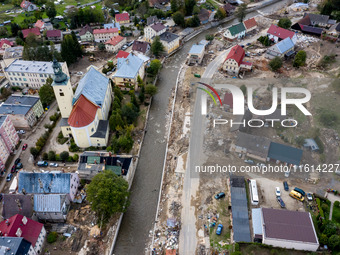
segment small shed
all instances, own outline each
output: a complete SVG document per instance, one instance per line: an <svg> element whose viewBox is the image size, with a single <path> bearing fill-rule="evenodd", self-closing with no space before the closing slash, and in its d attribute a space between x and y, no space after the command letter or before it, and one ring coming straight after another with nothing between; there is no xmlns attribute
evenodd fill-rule
<svg viewBox="0 0 340 255"><path fill-rule="evenodd" d="M304 147L310 149L312 151L319 151L319 148L315 140L311 138L307 139L305 139L304 142Z"/></svg>

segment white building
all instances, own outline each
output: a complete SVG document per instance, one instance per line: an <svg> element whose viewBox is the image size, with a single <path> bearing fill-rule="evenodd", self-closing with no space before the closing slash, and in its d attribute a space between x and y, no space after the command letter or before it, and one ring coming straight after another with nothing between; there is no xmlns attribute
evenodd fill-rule
<svg viewBox="0 0 340 255"><path fill-rule="evenodd" d="M105 42L105 45L106 51L112 52L116 52L127 42L126 37L123 37L119 35L113 37L112 38Z"/></svg>
<svg viewBox="0 0 340 255"><path fill-rule="evenodd" d="M144 37L146 41L151 43L153 41L153 37L158 36L159 36L165 32L166 32L166 27L161 23L155 23L151 25L144 28Z"/></svg>
<svg viewBox="0 0 340 255"><path fill-rule="evenodd" d="M46 78L54 78L53 63L54 62L33 61L18 60L14 60L9 66L4 68L4 73L6 77L9 81L12 87L13 86L28 87L38 89L46 83ZM62 67L62 71L69 77L69 73L68 68L66 62L62 62L64 63L60 63Z"/></svg>
<svg viewBox="0 0 340 255"><path fill-rule="evenodd" d="M118 36L119 32L118 28L116 27L112 28L96 29L93 30L93 32L95 42L103 43L107 41L113 37L116 36Z"/></svg>

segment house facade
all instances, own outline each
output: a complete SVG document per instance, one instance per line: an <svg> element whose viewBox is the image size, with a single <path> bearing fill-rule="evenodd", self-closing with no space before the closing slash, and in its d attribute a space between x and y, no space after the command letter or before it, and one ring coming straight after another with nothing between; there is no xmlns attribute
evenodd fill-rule
<svg viewBox="0 0 340 255"><path fill-rule="evenodd" d="M67 217L68 212L70 207L70 202L67 196L63 194L47 194L49 195L41 194L35 194L34 197L34 210L35 214L38 218L40 221L57 222L65 222Z"/></svg>
<svg viewBox="0 0 340 255"><path fill-rule="evenodd" d="M226 39L232 41L236 39L240 39L244 37L246 33L246 29L243 23L239 23L235 25L233 25L227 28L224 34L223 34Z"/></svg>
<svg viewBox="0 0 340 255"><path fill-rule="evenodd" d="M78 147L85 148L92 146L107 146L109 132L108 123L108 116L110 109L112 98L112 90L110 80L96 69L94 67L90 66L87 73L82 77L74 94L72 88L70 81L66 74L63 73L58 62L54 62L55 78L52 86L61 112L62 118L60 123L62 132L65 137L73 137Z"/></svg>
<svg viewBox="0 0 340 255"><path fill-rule="evenodd" d="M0 42L0 49L2 50L6 50L7 48L11 48L13 46L13 42L12 42L7 39L1 39Z"/></svg>
<svg viewBox="0 0 340 255"><path fill-rule="evenodd" d="M115 22L119 23L121 25L130 23L130 18L129 13L125 12L126 13L116 14L115 17Z"/></svg>
<svg viewBox="0 0 340 255"><path fill-rule="evenodd" d="M179 48L180 44L180 37L176 34L169 32L165 32L159 36L160 38L160 40L164 47L165 52L169 54L178 48Z"/></svg>
<svg viewBox="0 0 340 255"><path fill-rule="evenodd" d="M255 19L256 18L251 18L249 19L248 19L244 21L243 22L244 25L246 29L247 34L248 33L256 29L257 27L257 23Z"/></svg>
<svg viewBox="0 0 340 255"><path fill-rule="evenodd" d="M20 5L20 6L24 11L28 11L29 12L37 10L38 8L37 6L29 1L23 0Z"/></svg>
<svg viewBox="0 0 340 255"><path fill-rule="evenodd" d="M0 172L4 171L6 162L10 154L14 152L15 148L19 141L19 137L9 116L5 115L6 116L0 116Z"/></svg>
<svg viewBox="0 0 340 255"><path fill-rule="evenodd" d="M150 51L150 43L143 41L141 41L135 40L132 47L132 51L135 52L141 53L145 55L148 55Z"/></svg>
<svg viewBox="0 0 340 255"><path fill-rule="evenodd" d="M293 42L290 38L291 37L287 37L287 38L281 41L267 49L265 57L271 59L278 57L282 58L285 56L291 56L294 52L294 46L295 46Z"/></svg>
<svg viewBox="0 0 340 255"><path fill-rule="evenodd" d="M102 43L104 43L109 40L113 37L118 36L119 32L118 28L105 28L103 29L94 29L93 32L95 42Z"/></svg>
<svg viewBox="0 0 340 255"><path fill-rule="evenodd" d="M159 36L165 32L166 32L166 27L161 23L155 23L151 25L144 28L144 37L147 42L152 43L153 39L155 36Z"/></svg>
<svg viewBox="0 0 340 255"><path fill-rule="evenodd" d="M105 45L106 51L111 52L116 52L127 42L126 37L123 37L119 35L113 37L112 38L105 42Z"/></svg>
<svg viewBox="0 0 340 255"><path fill-rule="evenodd" d="M296 34L292 31L279 27L273 24L272 24L270 28L268 29L267 34L268 38L274 42L276 43L287 38L288 36L293 42L295 46L297 39L297 38Z"/></svg>
<svg viewBox="0 0 340 255"><path fill-rule="evenodd" d="M193 44L188 54L188 64L201 64L202 61L204 56L205 49L205 45L197 44Z"/></svg>
<svg viewBox="0 0 340 255"><path fill-rule="evenodd" d="M92 28L87 24L83 27L82 27L81 31L79 33L80 38L82 42L90 42L94 41L94 37Z"/></svg>
<svg viewBox="0 0 340 255"><path fill-rule="evenodd" d="M0 106L0 116L8 116L14 126L18 129L29 129L33 127L37 121L42 115L44 111L42 104L39 97L31 96L26 96L12 95L2 104Z"/></svg>
<svg viewBox="0 0 340 255"><path fill-rule="evenodd" d="M62 31L60 30L49 30L47 31L46 32L46 36L49 41L57 42L62 41L63 37Z"/></svg>
<svg viewBox="0 0 340 255"><path fill-rule="evenodd" d="M224 71L231 75L238 75L240 71L241 65L246 63L247 62L243 62L243 60L245 56L245 52L243 48L241 46L237 45L231 49L224 62L222 67Z"/></svg>
<svg viewBox="0 0 340 255"><path fill-rule="evenodd" d="M41 37L40 29L35 27L33 28L31 28L22 30L23 36L25 38L30 34L34 34L36 37L40 39Z"/></svg>

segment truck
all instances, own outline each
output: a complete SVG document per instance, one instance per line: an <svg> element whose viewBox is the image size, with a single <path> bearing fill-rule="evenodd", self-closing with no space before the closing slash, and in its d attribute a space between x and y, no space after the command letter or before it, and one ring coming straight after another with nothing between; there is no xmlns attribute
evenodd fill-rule
<svg viewBox="0 0 340 255"><path fill-rule="evenodd" d="M15 177L12 182L9 189L9 193L15 193L18 187L18 181L16 177Z"/></svg>

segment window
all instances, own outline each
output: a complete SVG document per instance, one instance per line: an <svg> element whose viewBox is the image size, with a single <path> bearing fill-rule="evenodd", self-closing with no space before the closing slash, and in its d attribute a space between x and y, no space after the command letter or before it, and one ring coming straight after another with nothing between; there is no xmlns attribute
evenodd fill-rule
<svg viewBox="0 0 340 255"><path fill-rule="evenodd" d="M64 96L64 93L62 92L58 93L61 95L59 96Z"/></svg>
<svg viewBox="0 0 340 255"><path fill-rule="evenodd" d="M43 77L42 73L41 75L40 73L40 77Z"/></svg>

